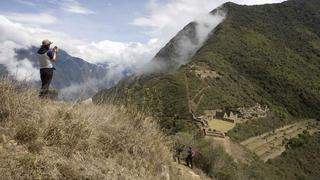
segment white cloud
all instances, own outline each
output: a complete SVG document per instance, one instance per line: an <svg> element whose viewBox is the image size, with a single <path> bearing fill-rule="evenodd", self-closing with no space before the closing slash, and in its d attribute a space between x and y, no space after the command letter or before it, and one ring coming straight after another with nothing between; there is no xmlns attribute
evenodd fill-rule
<svg viewBox="0 0 320 180"><path fill-rule="evenodd" d="M129 43L114 42L107 40L103 40L105 41L87 43L77 47L75 54L81 55L83 58L95 63L102 63L107 61L116 64L128 65L132 65L146 63L147 59L151 59L151 54L155 54L155 49L159 48L157 43L151 40L148 44L144 44L137 42L127 42Z"/></svg>
<svg viewBox="0 0 320 180"><path fill-rule="evenodd" d="M63 0L65 1L61 2L61 9L68 12L79 14L92 14L95 12L93 11L88 9L83 6L82 4L75 0Z"/></svg>
<svg viewBox="0 0 320 180"><path fill-rule="evenodd" d="M286 0L235 0L231 1L242 5L255 5L264 4L279 3L284 1Z"/></svg>
<svg viewBox="0 0 320 180"><path fill-rule="evenodd" d="M5 49L1 49L0 56L3 57L0 63L6 65L11 75L19 75L18 79L21 79L20 75L24 73L16 74L17 60L13 57L15 56L14 49L24 48L34 46L39 46L43 39L49 39L62 49L66 51L73 56L82 58L93 63L101 63L106 62L115 67L120 65L124 68L116 68L121 70L127 67L139 65L146 63L160 47L158 47L156 41L152 40L149 43L145 44L134 42L123 43L106 40L97 42L92 41L92 42L75 38L65 33L53 31L37 27L31 27L27 25L11 21L6 17L0 15L0 43L1 47L6 47ZM29 68L28 64L25 63L20 66L21 69L26 66L26 72ZM11 52L8 55L7 52Z"/></svg>
<svg viewBox="0 0 320 180"><path fill-rule="evenodd" d="M22 23L26 24L47 25L55 24L57 21L57 19L53 16L49 14L45 13L34 14L20 13L7 13L9 14L5 14L6 18L7 18L13 21Z"/></svg>
<svg viewBox="0 0 320 180"><path fill-rule="evenodd" d="M189 62L190 58L196 53L198 49L202 47L203 44L207 39L209 35L216 26L222 22L225 17L225 12L220 9L214 14L204 14L203 16L199 17L194 21L197 22L191 25L192 26L187 26L185 30L177 35L174 41L174 46L171 51L173 52L170 56L170 61L175 64L175 67L178 67ZM140 72L143 73L151 73L156 71L165 72L169 69L172 69L172 66L168 67L164 62L158 59L155 61L153 61L145 66L143 66ZM161 58L160 56L155 58Z"/></svg>
<svg viewBox="0 0 320 180"><path fill-rule="evenodd" d="M200 17L204 17L208 13L224 3L228 2L228 0L173 0L166 4L160 3L159 4L160 0L149 0L149 10L150 12L148 16L139 17L133 20L132 24L137 26L150 28L151 30L146 33L152 38L156 38L160 40L163 44L170 40L173 36L187 24L192 21ZM251 5L254 4L260 4L281 2L285 0L234 0L235 3Z"/></svg>
<svg viewBox="0 0 320 180"><path fill-rule="evenodd" d="M0 64L4 64L6 67L10 75L14 76L17 80L22 81L30 81L39 80L39 70L35 69L32 65L30 61L26 59L20 60L15 59L15 55L16 55L14 51L15 48L24 48L18 44L17 44L13 42L8 41L0 43Z"/></svg>

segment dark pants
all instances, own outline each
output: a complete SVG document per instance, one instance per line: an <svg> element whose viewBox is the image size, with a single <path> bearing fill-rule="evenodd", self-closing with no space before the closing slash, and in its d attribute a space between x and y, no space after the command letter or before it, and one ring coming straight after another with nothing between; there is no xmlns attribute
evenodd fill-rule
<svg viewBox="0 0 320 180"><path fill-rule="evenodd" d="M192 161L193 157L190 155L188 155L186 159L187 166L191 168L193 168L193 162Z"/></svg>
<svg viewBox="0 0 320 180"><path fill-rule="evenodd" d="M42 85L41 87L40 96L44 96L48 94L50 84L52 80L53 76L53 68L42 68L41 70L40 68L40 73Z"/></svg>

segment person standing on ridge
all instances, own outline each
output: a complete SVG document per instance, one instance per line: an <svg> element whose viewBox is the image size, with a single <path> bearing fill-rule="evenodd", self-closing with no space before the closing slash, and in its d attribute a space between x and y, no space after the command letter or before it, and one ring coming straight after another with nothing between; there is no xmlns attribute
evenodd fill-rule
<svg viewBox="0 0 320 180"><path fill-rule="evenodd" d="M56 60L58 49L56 46L50 50L50 46L52 43L51 41L47 40L43 40L40 48L37 53L38 53L38 57L40 69L41 84L41 88L39 96L42 97L48 95L50 83L51 83L53 76L53 72L55 69L53 65L53 64Z"/></svg>

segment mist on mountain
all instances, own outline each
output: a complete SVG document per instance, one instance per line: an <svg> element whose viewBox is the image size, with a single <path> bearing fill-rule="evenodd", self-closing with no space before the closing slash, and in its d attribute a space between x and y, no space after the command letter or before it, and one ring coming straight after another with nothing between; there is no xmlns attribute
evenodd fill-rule
<svg viewBox="0 0 320 180"><path fill-rule="evenodd" d="M220 24L223 20L225 18L226 14L222 7L209 13L199 17L194 21L190 23L182 30L172 39L167 43L165 47L160 50L151 61L142 67L138 72L140 75L145 74L165 72L169 72L176 69L185 64L189 62L191 57L196 53L199 48L201 48L216 26Z"/></svg>

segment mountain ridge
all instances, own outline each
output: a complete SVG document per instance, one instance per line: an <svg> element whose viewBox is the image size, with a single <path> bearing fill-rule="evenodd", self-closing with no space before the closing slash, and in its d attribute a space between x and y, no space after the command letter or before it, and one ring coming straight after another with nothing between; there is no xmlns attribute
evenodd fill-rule
<svg viewBox="0 0 320 180"><path fill-rule="evenodd" d="M93 99L97 102L104 101L110 97L121 103L135 102L138 107L159 117L168 117L176 120L164 120L165 127L170 128L178 121L191 118L187 100L186 81L189 86L189 96L196 96L199 91L203 89L203 98L198 104L198 108L191 110L198 114L202 114L204 110L252 106L257 103L270 106L277 117L281 114L287 117L292 116L313 118L319 116L320 99L318 82L319 66L319 31L319 2L315 0L308 1L292 0L279 4L272 4L256 6L246 6L227 3L222 6L228 13L224 21L218 25L203 46L194 54L189 63L180 67L177 71L167 74L147 74L122 81L115 87L98 93ZM219 78L200 78L195 75L196 71L205 71L208 68L211 74L219 74ZM287 118L275 118L274 122L278 126L287 122ZM182 124L189 124L185 120ZM195 70L194 67L201 69ZM120 97L127 97L126 99Z"/></svg>
<svg viewBox="0 0 320 180"><path fill-rule="evenodd" d="M227 14L225 18L213 31L203 45L192 56L187 62L174 71L158 73L150 73L131 77L112 88L101 91L92 98L95 103L114 103L129 106L135 106L146 114L157 118L163 131L177 139L177 144L191 144L202 152L196 159L196 164L211 177L222 179L316 179L319 167L313 164L320 163L317 143L310 143L319 140L319 133L311 136L306 132L299 134L297 139L290 139L288 144L280 138L271 140L271 144L260 147L251 154L243 158L253 159L249 165L237 164L232 157L225 155L226 149L222 150L212 149L217 137L211 138L208 134L218 135L224 146L232 147L225 143L229 139L236 144L242 141L270 132L301 122L305 119L318 119L320 110L320 0L290 0L282 3L250 6L227 3L222 6ZM278 153L264 164L257 155L266 152L268 148ZM169 42L163 57L175 57ZM243 148L249 151L248 147L241 146L232 150L240 155ZM302 147L292 150L286 146L292 142ZM274 149L274 142L287 148L280 150ZM232 127L224 132L218 130L226 128ZM257 142L263 144L267 140L263 139ZM295 133L292 128L288 133ZM275 137L284 136L277 133ZM249 119L241 119L248 115ZM259 115L262 109L264 115ZM309 129L307 124L304 128ZM310 162L309 157L314 161Z"/></svg>

